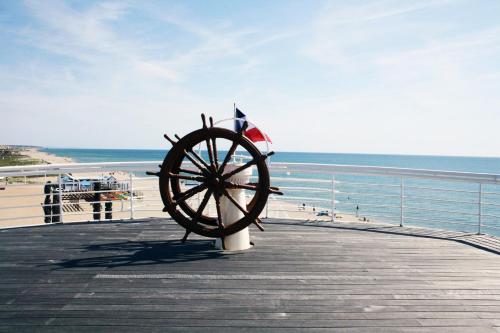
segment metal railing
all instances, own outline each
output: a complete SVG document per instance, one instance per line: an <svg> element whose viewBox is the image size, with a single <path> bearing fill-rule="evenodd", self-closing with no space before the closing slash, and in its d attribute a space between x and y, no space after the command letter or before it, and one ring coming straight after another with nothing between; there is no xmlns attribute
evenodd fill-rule
<svg viewBox="0 0 500 333"><path fill-rule="evenodd" d="M500 236L500 175L492 174L368 166L295 163L272 163L270 167L272 184L279 187L286 195L278 197L271 197L264 213L265 217L279 217L330 220L334 222L351 220L358 221L375 221L403 225L415 225L480 233L485 232ZM156 177L145 176L145 170L157 170L158 161L133 162L85 163L7 167L0 167L0 176L11 180L6 190L0 192L0 226L16 225L21 221L31 221L35 224L41 223L46 216L40 209L39 214L28 213L36 209L58 207L55 211L51 209L51 215L56 221L65 222L96 220L93 211L73 209L79 203L62 201L64 196L80 195L83 191L65 191L60 179L67 174L99 174L114 173L120 175L120 181L127 184L120 190L85 191L89 196L101 193L122 193L121 200L86 200L89 206L110 203L113 207L103 220L130 219L145 217L164 217L166 213L160 212L163 206L158 191ZM41 185L45 185L48 181L52 181L59 201L48 203L39 202L44 196Z"/></svg>
<svg viewBox="0 0 500 333"><path fill-rule="evenodd" d="M305 184L314 184L308 191L302 190L302 197L298 200L307 198L310 202L321 205L320 198L324 201L331 200L332 220L338 215L348 213L353 214L355 219L383 221L401 225L418 225L481 233L485 229L489 232L500 236L500 175L493 174L381 167L296 163L275 163L272 168L274 175L281 172L281 177L273 177L275 181L280 180ZM317 193L318 189L328 191L330 187L329 197ZM314 196L304 196L304 192L316 193ZM288 200L286 195L281 200ZM291 178L283 178L283 174ZM297 199L291 196L291 200Z"/></svg>

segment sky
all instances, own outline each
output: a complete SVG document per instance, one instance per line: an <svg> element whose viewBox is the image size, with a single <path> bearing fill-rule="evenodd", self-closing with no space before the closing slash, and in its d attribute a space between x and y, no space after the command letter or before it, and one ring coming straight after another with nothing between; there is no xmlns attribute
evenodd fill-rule
<svg viewBox="0 0 500 333"><path fill-rule="evenodd" d="M57 147L164 149L163 133L184 135L201 127L200 114L204 113L218 120L233 116L233 102L259 127L273 139L273 150L284 151L481 156L500 156L500 0L339 1L222 0L214 1L34 1L2 0L0 7L0 144L24 144Z"/></svg>

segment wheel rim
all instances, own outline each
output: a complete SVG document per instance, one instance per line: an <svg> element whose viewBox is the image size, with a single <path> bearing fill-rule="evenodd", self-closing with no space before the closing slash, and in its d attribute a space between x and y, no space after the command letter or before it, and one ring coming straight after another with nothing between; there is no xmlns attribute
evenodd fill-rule
<svg viewBox="0 0 500 333"><path fill-rule="evenodd" d="M239 231L243 229L252 223L258 223L258 217L264 208L271 190L268 168L265 162L267 155L262 155L258 149L241 133L236 133L227 129L215 127L205 127L187 135L176 142L165 158L160 171L160 192L165 209L178 223L191 232L210 237L224 237ZM243 215L241 219L227 226L223 224L220 208L220 200L223 196L227 197ZM238 147L243 148L252 159L232 172L227 172L227 166L232 156ZM231 176L252 166L255 167L257 182L245 184L236 184L229 181ZM248 204L243 207L239 206L228 190L235 188L253 191L254 195ZM231 146L223 160L219 160L219 153L217 149L217 139L223 139L231 142ZM206 161L192 149L201 143L205 143L208 153L208 161ZM212 197L213 199L217 214L213 216L202 214ZM180 180L198 181L198 185L183 191ZM195 195L200 195L204 191L203 198L195 208L187 202ZM183 168L183 163L186 159L190 161L193 167L189 169Z"/></svg>

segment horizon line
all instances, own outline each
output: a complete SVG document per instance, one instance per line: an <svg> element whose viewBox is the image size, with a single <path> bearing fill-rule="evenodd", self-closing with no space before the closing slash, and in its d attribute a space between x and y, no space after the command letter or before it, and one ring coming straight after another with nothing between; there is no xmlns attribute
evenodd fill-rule
<svg viewBox="0 0 500 333"><path fill-rule="evenodd" d="M479 158L500 159L500 155L498 156L491 156L469 155L454 155L426 154L404 153L377 153L355 152L339 152L305 151L294 151L284 150L282 151L276 151L275 150L276 154L281 153L295 153L318 154L335 154L358 155L366 155L389 156L397 156L420 157L444 157L467 158ZM97 150L162 150L168 150L170 149L156 148L101 148L79 147L55 147L43 146L23 145L29 147L30 146L35 148L48 149L54 149ZM203 152L207 150L202 149ZM23 146L22 144L17 146Z"/></svg>

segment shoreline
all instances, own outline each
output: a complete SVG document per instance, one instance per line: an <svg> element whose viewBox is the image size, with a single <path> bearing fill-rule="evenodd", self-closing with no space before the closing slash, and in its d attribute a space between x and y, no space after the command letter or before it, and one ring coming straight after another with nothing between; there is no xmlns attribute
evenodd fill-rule
<svg viewBox="0 0 500 333"><path fill-rule="evenodd" d="M43 204L43 183L40 183L41 180L31 180L35 182L24 186L16 185L8 186L4 193L8 196L17 196L7 199L9 205L21 207L29 203L29 207L23 208L23 211L29 211L26 216L34 217L19 220L19 215L13 212L0 211L0 228L39 224L43 225L43 213L39 207ZM321 216L316 214L322 209L318 206L318 212L309 210L301 210L296 204L288 202L284 200L271 200L269 203L270 208L269 217L274 218L280 218L296 220L300 220L308 222L329 222L332 216ZM77 163L74 159L67 157L57 155L40 150L44 148L33 147L21 149L21 154L35 160L41 161L46 164L68 164ZM81 220L90 220L91 214L91 207L82 202L82 214L74 215L77 212L69 212L64 222L75 222ZM337 213L336 222L352 222L350 221L363 222L362 218L346 213ZM136 218L149 218L166 217L160 210L156 211L151 210L142 212L137 211ZM115 216L120 219L127 219L129 214L126 206L131 204L128 202L120 202L121 209L115 212ZM148 188L152 186L145 180L139 180L136 184L141 188ZM114 176L121 180L128 179L128 175L124 175L120 172L116 172ZM376 219L370 219L365 222L381 222ZM28 195L28 197L22 198L17 198L18 195ZM9 216L14 220L8 221ZM89 174L84 175L89 177L93 175ZM79 174L81 177L85 174ZM148 201L153 198L147 198Z"/></svg>
<svg viewBox="0 0 500 333"><path fill-rule="evenodd" d="M23 150L21 153L33 159L40 160L44 162L46 164L67 164L76 163L76 161L71 158L57 155L41 151L40 148L30 148Z"/></svg>

